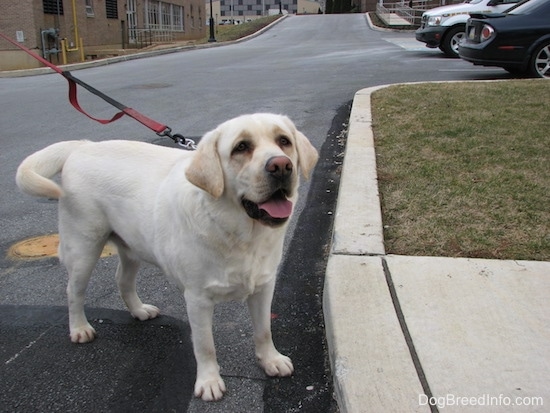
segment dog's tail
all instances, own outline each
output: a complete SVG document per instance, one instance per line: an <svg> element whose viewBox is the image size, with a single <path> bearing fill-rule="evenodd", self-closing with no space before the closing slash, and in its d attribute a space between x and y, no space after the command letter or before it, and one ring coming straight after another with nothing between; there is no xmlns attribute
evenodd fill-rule
<svg viewBox="0 0 550 413"><path fill-rule="evenodd" d="M57 183L50 179L62 170L64 164L71 153L77 148L89 142L83 140L81 141L67 141L54 144L43 149L27 157L19 166L16 175L16 183L21 190L31 195L52 198L59 198L63 195L63 191Z"/></svg>

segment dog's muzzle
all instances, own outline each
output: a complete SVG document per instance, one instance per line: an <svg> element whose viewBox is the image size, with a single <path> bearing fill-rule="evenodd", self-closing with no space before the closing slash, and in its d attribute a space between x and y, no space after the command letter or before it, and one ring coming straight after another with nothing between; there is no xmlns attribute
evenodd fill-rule
<svg viewBox="0 0 550 413"><path fill-rule="evenodd" d="M292 180L293 166L289 158L283 156L271 157L266 163L265 168L271 180L273 187L277 188L268 199L258 203L251 201L246 198L242 200L242 204L245 210L250 217L270 226L276 226L284 224L288 219L292 212L293 205L291 201L287 199Z"/></svg>

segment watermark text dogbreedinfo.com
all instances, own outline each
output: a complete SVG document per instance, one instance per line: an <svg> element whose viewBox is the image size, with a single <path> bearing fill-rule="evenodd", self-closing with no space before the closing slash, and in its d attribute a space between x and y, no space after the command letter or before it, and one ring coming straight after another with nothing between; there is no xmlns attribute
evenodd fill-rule
<svg viewBox="0 0 550 413"><path fill-rule="evenodd" d="M451 406L463 407L476 406L502 407L509 406L523 406L527 407L532 406L544 406L544 401L542 397L512 397L501 394L494 396L488 394L484 394L477 396L459 396L452 394L447 394L443 396L436 396L429 397L424 394L419 394L418 400L419 406L427 406L425 405L435 406L442 409Z"/></svg>

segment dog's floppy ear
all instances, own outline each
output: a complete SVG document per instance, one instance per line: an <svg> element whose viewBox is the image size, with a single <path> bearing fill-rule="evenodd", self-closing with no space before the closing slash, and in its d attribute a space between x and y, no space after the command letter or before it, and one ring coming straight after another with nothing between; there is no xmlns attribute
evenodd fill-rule
<svg viewBox="0 0 550 413"><path fill-rule="evenodd" d="M318 159L318 154L316 149L312 145L306 136L300 132L296 130L295 137L296 135L296 143L298 155L298 160L299 166L305 178L309 180L309 175L312 170L316 164Z"/></svg>
<svg viewBox="0 0 550 413"><path fill-rule="evenodd" d="M216 130L206 133L201 140L194 155L194 157L185 174L188 180L194 185L202 189L212 195L213 197L218 198L223 194L224 188L224 176L218 152L217 144L219 136L219 132Z"/></svg>

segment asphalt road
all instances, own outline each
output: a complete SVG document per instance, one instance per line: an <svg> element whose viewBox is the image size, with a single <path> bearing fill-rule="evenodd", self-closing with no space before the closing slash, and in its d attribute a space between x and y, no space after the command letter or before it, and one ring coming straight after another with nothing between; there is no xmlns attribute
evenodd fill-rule
<svg viewBox="0 0 550 413"><path fill-rule="evenodd" d="M66 311L65 272L55 258L21 262L5 258L10 246L25 238L57 232L56 202L31 198L18 192L13 180L18 163L30 153L54 142L71 139L128 139L158 143L158 137L129 117L107 126L98 125L72 109L67 100L66 81L56 74L19 78L0 78L0 251L0 412L64 411L225 412L332 412L335 408L324 340L321 301L325 259L330 243L333 210L337 194L349 105L356 90L380 84L434 80L465 80L507 78L509 74L499 69L477 68L465 62L446 58L437 50L426 49L414 39L414 34L373 31L369 28L363 15L291 16L257 38L242 43L164 55L76 71L74 75L116 99L187 136L200 136L228 118L250 112L266 111L288 114L322 154L313 179L301 187L301 198L289 232L273 308L274 339L279 348L293 358L297 372L291 379L267 379L255 362L250 321L242 303L220 304L215 313L215 336L222 373L229 390L222 402L207 404L191 396L195 369L182 294L155 267L143 266L138 286L145 300L160 307L163 317L143 324L131 319L117 294L114 279L116 256L101 259L87 293L88 315L100 336L92 344L76 346L69 342ZM97 117L110 117L115 110L90 94L80 92L81 105Z"/></svg>

